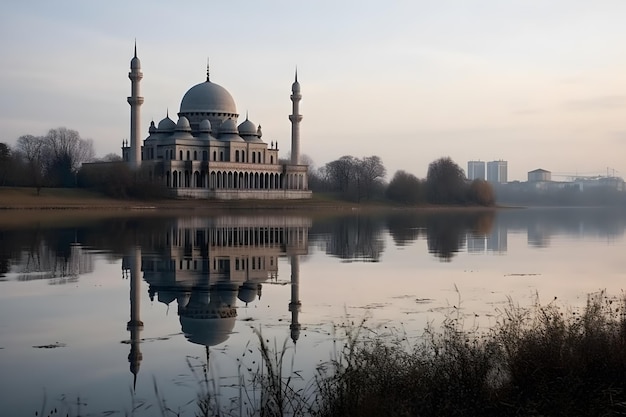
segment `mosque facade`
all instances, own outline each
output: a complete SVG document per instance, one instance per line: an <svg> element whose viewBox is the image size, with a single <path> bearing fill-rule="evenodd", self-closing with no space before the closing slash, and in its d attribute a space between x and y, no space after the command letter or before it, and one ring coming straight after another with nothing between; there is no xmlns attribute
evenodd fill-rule
<svg viewBox="0 0 626 417"><path fill-rule="evenodd" d="M210 80L208 66L206 80L190 88L183 96L176 123L168 115L157 124L150 122L149 136L140 143L141 109L144 100L140 92L140 84L143 74L135 46L135 53L130 64L131 95L127 100L131 108L130 117L130 140L122 143L122 158L132 169L145 171L149 177L163 183L175 197L231 200L240 199L306 199L311 197L311 192L308 188L307 165L300 163L300 124L302 117L299 112L299 104L302 97L296 71L291 93L292 113L289 117L291 124L291 158L287 161L280 160L278 142L273 140L269 144L264 140L261 128L247 118L237 126L239 115L233 98L226 89Z"/></svg>

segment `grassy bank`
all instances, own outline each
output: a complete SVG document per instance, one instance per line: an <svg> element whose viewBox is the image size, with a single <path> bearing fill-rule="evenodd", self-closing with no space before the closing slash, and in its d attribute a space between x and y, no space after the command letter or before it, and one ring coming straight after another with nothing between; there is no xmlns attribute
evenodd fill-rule
<svg viewBox="0 0 626 417"><path fill-rule="evenodd" d="M98 192L76 188L42 188L38 194L35 188L19 187L0 187L0 210L77 210L81 209L100 210L178 210L187 211L191 210L202 211L237 210L314 210L318 211L331 210L382 210L395 209L454 210L459 209L464 210L471 209L482 210L490 209L482 206L433 206L429 205L408 207L385 201L370 201L358 203L343 200L337 195L314 193L312 199L298 200L235 200L231 201L219 200L184 199L151 199L145 200L112 198Z"/></svg>
<svg viewBox="0 0 626 417"><path fill-rule="evenodd" d="M330 196L315 194L312 199L302 200L240 200L234 201L187 199L148 199L144 200L132 199L120 199L109 197L101 193L84 189L50 188L42 188L38 194L36 188L18 187L0 187L0 209L145 209L217 210L222 209L300 209L331 208L349 209L356 206L365 207L376 207L381 205L375 204L366 204L360 205L339 200Z"/></svg>

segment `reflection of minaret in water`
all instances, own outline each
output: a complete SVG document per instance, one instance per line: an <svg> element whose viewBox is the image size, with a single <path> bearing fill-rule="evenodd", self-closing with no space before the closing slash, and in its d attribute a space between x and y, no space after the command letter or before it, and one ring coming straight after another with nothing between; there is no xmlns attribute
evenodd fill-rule
<svg viewBox="0 0 626 417"><path fill-rule="evenodd" d="M140 350L140 334L143 327L143 323L140 319L140 305L141 283L140 273L141 271L141 248L136 247L130 261L130 320L127 324L127 330L130 331L130 339L131 349L128 358L130 365L130 370L133 375L133 389L135 389L137 376L142 358L142 354Z"/></svg>
<svg viewBox="0 0 626 417"><path fill-rule="evenodd" d="M300 311L301 305L299 298L299 255L291 255L290 259L291 267L291 299L289 305L289 310L291 313L291 325L290 323L291 336L293 343L296 344L300 334L301 326L298 321L298 315Z"/></svg>

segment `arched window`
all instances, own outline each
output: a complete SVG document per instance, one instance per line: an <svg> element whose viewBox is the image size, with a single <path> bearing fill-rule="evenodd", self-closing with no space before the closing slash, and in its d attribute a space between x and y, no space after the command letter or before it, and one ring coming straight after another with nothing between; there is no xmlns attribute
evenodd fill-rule
<svg viewBox="0 0 626 417"><path fill-rule="evenodd" d="M179 152L179 159L182 160L183 160L183 152L181 149Z"/></svg>
<svg viewBox="0 0 626 417"><path fill-rule="evenodd" d="M214 171L210 173L210 179L209 188L211 189L215 189L216 187L216 174Z"/></svg>
<svg viewBox="0 0 626 417"><path fill-rule="evenodd" d="M217 155L215 150L213 153L213 161L216 161L217 159Z"/></svg>
<svg viewBox="0 0 626 417"><path fill-rule="evenodd" d="M220 151L220 161L224 161L224 156L223 151Z"/></svg>
<svg viewBox="0 0 626 417"><path fill-rule="evenodd" d="M197 151L194 151L194 160L197 160Z"/></svg>
<svg viewBox="0 0 626 417"><path fill-rule="evenodd" d="M186 155L187 156L187 160L190 160L190 152L188 149Z"/></svg>
<svg viewBox="0 0 626 417"><path fill-rule="evenodd" d="M235 155L235 161L238 162L239 162L239 150L236 150Z"/></svg>
<svg viewBox="0 0 626 417"><path fill-rule="evenodd" d="M256 154L254 151L252 154L252 163L256 163Z"/></svg>
<svg viewBox="0 0 626 417"><path fill-rule="evenodd" d="M271 155L270 158L270 164L273 164L274 162L273 155Z"/></svg>

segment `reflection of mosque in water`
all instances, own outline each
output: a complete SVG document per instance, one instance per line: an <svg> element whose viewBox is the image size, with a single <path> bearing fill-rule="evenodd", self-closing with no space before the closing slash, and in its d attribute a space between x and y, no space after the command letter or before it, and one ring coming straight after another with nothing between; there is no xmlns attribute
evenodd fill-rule
<svg viewBox="0 0 626 417"><path fill-rule="evenodd" d="M169 305L176 300L182 332L190 342L208 347L220 344L228 339L234 328L237 316L236 301L248 304L261 296L262 283L278 280L278 257L290 257L291 271L291 299L288 306L291 315L290 336L295 344L299 336L298 314L300 310L299 291L299 256L307 254L310 219L298 217L246 217L227 216L214 218L182 218L162 236L153 236L151 247L136 247L133 253L124 257L122 265L125 276L130 277L130 294L131 308L129 325L131 349L129 356L131 371L136 377L142 357L139 347L142 324L139 303L141 288L140 272L148 285L150 298Z"/></svg>

